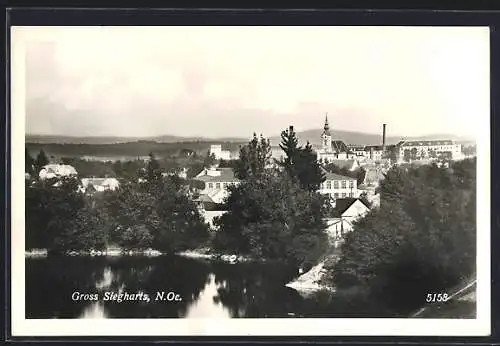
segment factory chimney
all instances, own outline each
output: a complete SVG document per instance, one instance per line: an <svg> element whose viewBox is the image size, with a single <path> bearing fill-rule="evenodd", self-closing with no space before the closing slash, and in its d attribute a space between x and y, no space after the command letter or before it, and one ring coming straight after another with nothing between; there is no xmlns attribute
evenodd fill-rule
<svg viewBox="0 0 500 346"><path fill-rule="evenodd" d="M386 124L383 124L383 128L382 141L382 149L385 153L386 143Z"/></svg>
<svg viewBox="0 0 500 346"><path fill-rule="evenodd" d="M294 129L294 127L293 126L289 126L289 133L292 133Z"/></svg>

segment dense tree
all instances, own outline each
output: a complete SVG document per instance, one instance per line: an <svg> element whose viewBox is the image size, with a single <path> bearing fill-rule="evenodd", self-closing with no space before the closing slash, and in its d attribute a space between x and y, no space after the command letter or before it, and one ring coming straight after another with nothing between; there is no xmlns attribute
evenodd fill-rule
<svg viewBox="0 0 500 346"><path fill-rule="evenodd" d="M388 171L380 185L381 199L381 208L371 212L368 216L357 223L353 232L349 233L343 246L341 260L331 268L331 280L339 287L361 286L366 288L372 298L383 302L394 311L404 314L422 305L428 292L442 292L474 274L476 253L475 170L475 160L454 163L450 169L441 168L434 164L415 168L404 169L395 167Z"/></svg>
<svg viewBox="0 0 500 346"><path fill-rule="evenodd" d="M288 130L282 131L281 135L281 139L280 148L284 151L286 155L281 163L282 165L289 174L289 175L293 177L297 175L294 169L294 164L297 157L300 149L298 139L296 134L291 126Z"/></svg>
<svg viewBox="0 0 500 346"><path fill-rule="evenodd" d="M418 153L418 149L414 147L410 151L410 156L411 160L417 160L419 157Z"/></svg>
<svg viewBox="0 0 500 346"><path fill-rule="evenodd" d="M256 258L264 258L287 261L296 265L311 266L323 252L327 243L325 230L326 226L323 221L326 205L325 199L319 194L302 189L295 180L289 177L287 173L273 172L269 171L257 177L253 176L239 185L229 187L230 193L224 207L229 211L216 221L220 229L217 233L213 245L219 250L250 255Z"/></svg>
<svg viewBox="0 0 500 346"><path fill-rule="evenodd" d="M112 218L114 226L113 240L124 248L145 248L150 247L169 252L173 252L199 246L208 239L208 229L201 216L195 204L188 197L184 180L174 176L170 176L160 179L158 177L156 164L152 164L146 170L145 181L141 183L130 182L122 187L117 193L108 195L106 207Z"/></svg>
<svg viewBox="0 0 500 346"><path fill-rule="evenodd" d="M309 191L317 191L319 188L322 182L324 182L325 178L322 171L320 166L317 161L317 157L311 146L309 142L307 142L306 146L299 149L297 157L295 161L294 168L296 172L297 177L301 187Z"/></svg>
<svg viewBox="0 0 500 346"><path fill-rule="evenodd" d="M411 153L409 149L405 149L403 153L403 160L406 162L410 162L411 158Z"/></svg>
<svg viewBox="0 0 500 346"><path fill-rule="evenodd" d="M204 159L203 164L204 167L209 167L215 165L217 162L217 160L214 154L209 151L211 150L208 150Z"/></svg>
<svg viewBox="0 0 500 346"><path fill-rule="evenodd" d="M45 248L52 252L60 253L72 250L78 250L96 248L103 248L105 241L105 234L101 217L98 211L94 209L89 201L85 199L84 195L78 192L78 180L71 178L59 180L53 179L38 182L28 185L26 191L26 248Z"/></svg>
<svg viewBox="0 0 500 346"><path fill-rule="evenodd" d="M248 144L241 147L239 159L235 162L235 176L240 179L244 180L249 178L249 177L262 175L270 162L271 156L271 148L269 140L266 140L261 134L260 140L254 132L252 140L250 140Z"/></svg>
<svg viewBox="0 0 500 346"><path fill-rule="evenodd" d="M35 160L34 167L35 165L35 174L38 174L43 167L49 163L49 161L43 149L41 149Z"/></svg>
<svg viewBox="0 0 500 346"><path fill-rule="evenodd" d="M25 149L25 173L29 173L32 177L34 173L34 160L29 153L28 149L26 147Z"/></svg>
<svg viewBox="0 0 500 346"><path fill-rule="evenodd" d="M292 179L296 179L302 188L311 191L316 191L324 180L324 176L317 161L317 157L313 150L311 145L308 141L304 147L298 146L298 139L291 126L289 129L281 133L281 139L280 148L284 151L286 155L280 164Z"/></svg>
<svg viewBox="0 0 500 346"><path fill-rule="evenodd" d="M153 153L149 153L149 159L146 166L146 174L145 179L150 182L157 181L162 179L162 173L160 165L158 161Z"/></svg>

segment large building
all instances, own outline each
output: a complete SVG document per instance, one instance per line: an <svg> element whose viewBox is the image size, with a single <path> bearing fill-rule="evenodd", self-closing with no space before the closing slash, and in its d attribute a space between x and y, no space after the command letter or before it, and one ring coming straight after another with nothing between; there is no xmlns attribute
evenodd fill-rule
<svg viewBox="0 0 500 346"><path fill-rule="evenodd" d="M402 140L396 145L397 149L398 161L410 161L426 159L430 159L445 158L454 160L458 160L464 157L461 146L460 144L456 144L453 140L444 140L412 141Z"/></svg>
<svg viewBox="0 0 500 346"><path fill-rule="evenodd" d="M222 159L225 160L230 160L231 158L231 152L227 150L222 150L222 145L218 144L219 145L211 145L210 148L210 155L214 155L214 157L218 160Z"/></svg>
<svg viewBox="0 0 500 346"><path fill-rule="evenodd" d="M200 194L207 197L215 203L223 203L224 198L228 196L228 190L227 188L231 185L239 184L240 180L234 176L234 172L232 168L218 168L212 167L203 169L194 179L200 181L204 183L203 189L201 189Z"/></svg>
<svg viewBox="0 0 500 346"><path fill-rule="evenodd" d="M359 191L357 187L357 179L349 177L330 172L323 169L325 180L320 186L319 193L323 194L327 194L334 200L341 198L355 198L359 197Z"/></svg>

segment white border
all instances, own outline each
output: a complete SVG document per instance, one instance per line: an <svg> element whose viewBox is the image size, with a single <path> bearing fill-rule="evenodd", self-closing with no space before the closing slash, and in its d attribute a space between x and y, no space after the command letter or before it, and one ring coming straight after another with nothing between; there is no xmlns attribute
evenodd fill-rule
<svg viewBox="0 0 500 346"><path fill-rule="evenodd" d="M256 336L260 335L293 336L319 335L330 336L375 336L379 335L398 336L485 336L490 334L490 182L490 130L489 117L477 116L478 127L480 131L478 138L477 208L480 212L477 217L477 319L362 319L358 318L334 319L322 318L286 319L126 319L89 320L25 319L25 266L24 247L25 197L24 184L25 99L25 66L24 43L30 32L31 27L11 27L11 164L11 206L12 212L11 227L11 287L12 291L11 322L13 336L135 336L156 335L161 336L200 335L229 335ZM489 39L489 28L481 28L475 27L470 30L483 30Z"/></svg>

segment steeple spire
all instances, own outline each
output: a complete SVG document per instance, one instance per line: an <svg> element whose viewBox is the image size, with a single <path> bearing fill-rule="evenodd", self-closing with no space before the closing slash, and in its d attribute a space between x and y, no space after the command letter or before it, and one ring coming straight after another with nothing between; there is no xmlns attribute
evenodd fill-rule
<svg viewBox="0 0 500 346"><path fill-rule="evenodd" d="M327 118L328 113L326 113L325 117L324 132L325 134L329 134L329 130L328 117Z"/></svg>

